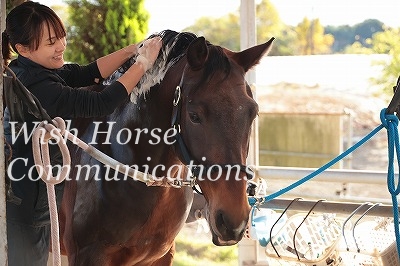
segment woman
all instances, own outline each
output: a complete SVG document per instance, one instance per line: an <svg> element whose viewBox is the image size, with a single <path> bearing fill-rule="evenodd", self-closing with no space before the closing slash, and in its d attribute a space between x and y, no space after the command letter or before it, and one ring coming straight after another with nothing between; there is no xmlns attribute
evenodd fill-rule
<svg viewBox="0 0 400 266"><path fill-rule="evenodd" d="M80 117L90 117L106 115L112 113L117 106L124 101L132 91L144 73L152 66L158 55L161 45L161 38L157 37L144 42L140 49L135 43L113 53L100 58L84 67L77 64L65 64L63 56L66 46L66 32L63 23L53 10L37 2L25 2L11 10L6 19L6 30L2 33L3 43L3 55L6 63L10 60L11 49L17 53L17 59L10 62L9 66L16 74L19 79L40 102L43 107L52 118L59 116L65 119ZM37 265L47 265L49 246L50 226L46 187L44 182L39 179L36 170L30 171L34 163L33 159L31 142L22 134L15 138L9 112L6 108L4 118L4 124L6 140L12 146L12 163L7 172L12 184L13 194L22 201L7 201L8 253L8 262L10 266ZM138 53L136 62L115 82L98 93L84 88L96 84L110 75L128 59ZM28 132L32 132L35 123L38 119L25 111L25 124ZM58 202L62 194L62 184L56 186ZM56 151L51 155L52 159L60 154Z"/></svg>

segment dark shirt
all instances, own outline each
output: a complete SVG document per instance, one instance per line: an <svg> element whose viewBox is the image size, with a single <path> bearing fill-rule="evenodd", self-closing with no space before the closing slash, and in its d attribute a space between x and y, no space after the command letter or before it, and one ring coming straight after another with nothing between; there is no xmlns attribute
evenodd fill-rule
<svg viewBox="0 0 400 266"><path fill-rule="evenodd" d="M102 79L96 62L83 66L76 64L65 64L62 68L54 70L45 68L22 56L18 56L18 58L12 61L9 66L24 85L39 101L51 118L60 117L66 120L79 117L96 117L111 114L128 96L126 89L118 80L99 91L90 90L89 87ZM13 165L8 170L12 177L20 181L11 181L13 193L23 201L20 205L7 201L7 219L17 223L37 226L49 224L49 220L46 189L43 181L34 182L38 177L33 160L31 136L35 123L40 121L24 109L24 120L27 134L20 134L15 138L19 132L13 132L12 121L7 107L4 113L4 129L6 142L11 145ZM50 145L50 154L52 166L63 163L57 145ZM57 193L58 198L62 193ZM6 149L6 153L11 152ZM58 185L56 187L63 188Z"/></svg>
<svg viewBox="0 0 400 266"><path fill-rule="evenodd" d="M112 113L116 107L124 101L128 95L126 89L120 82L116 81L99 92L88 89L88 86L95 85L97 80L102 80L96 61L85 66L81 66L77 64L65 64L62 68L55 70L45 68L29 59L19 55L18 58L10 63L9 67L13 70L17 77L25 86L39 101L51 118L58 117L65 119L69 119L79 117L96 117L106 115ZM13 158L19 157L31 152L31 142L26 142L26 136L20 134L16 140L11 139L12 134L16 135L19 132L12 132L13 128L10 124L10 114L6 108L4 116L4 129L7 142L13 147ZM25 111L25 121L28 134L31 133L34 127L34 122L42 122Z"/></svg>
<svg viewBox="0 0 400 266"><path fill-rule="evenodd" d="M118 82L113 83L100 92L88 90L85 86L96 85L95 80L102 80L96 61L86 66L82 66L75 64L65 64L62 68L55 70L45 68L22 56L18 56L18 58L10 63L9 67L13 70L18 78L39 101L43 107L52 118L59 116L65 119L79 117L93 117L111 114L114 110L127 96L126 90L122 84Z"/></svg>

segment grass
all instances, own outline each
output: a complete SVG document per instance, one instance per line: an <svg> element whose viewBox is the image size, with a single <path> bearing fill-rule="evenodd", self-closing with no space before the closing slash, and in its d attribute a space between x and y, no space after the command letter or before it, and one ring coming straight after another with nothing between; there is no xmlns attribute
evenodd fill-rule
<svg viewBox="0 0 400 266"><path fill-rule="evenodd" d="M180 234L176 239L176 253L174 257L174 261L173 266L230 266L238 264L238 250L237 245L233 246L224 246L222 247L216 246L212 243L211 238L209 240L205 240L201 237L198 237L194 234Z"/></svg>

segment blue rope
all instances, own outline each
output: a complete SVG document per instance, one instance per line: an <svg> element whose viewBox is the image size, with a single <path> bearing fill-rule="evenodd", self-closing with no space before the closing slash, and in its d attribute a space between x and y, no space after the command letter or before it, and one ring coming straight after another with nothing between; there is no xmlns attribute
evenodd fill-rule
<svg viewBox="0 0 400 266"><path fill-rule="evenodd" d="M395 235L396 237L397 251L400 260L400 244L399 221L399 215L397 197L400 193L400 189L399 184L400 180L397 180L397 188L395 180L394 159L394 150L396 149L397 162L400 168L399 158L400 160L400 149L398 129L397 130L399 120L396 115L392 114L386 114L386 109L383 109L380 114L381 121L383 126L387 129L388 143L388 170L387 181L388 189L391 195L392 199L393 212Z"/></svg>
<svg viewBox="0 0 400 266"><path fill-rule="evenodd" d="M383 128L383 125L380 125L367 135L359 141L342 153L329 162L313 172L299 180L288 186L261 199L258 199L254 197L249 198L249 202L252 206L257 203L269 201L284 194L289 191L308 181L314 177L332 166L352 152L358 148L371 138Z"/></svg>
<svg viewBox="0 0 400 266"><path fill-rule="evenodd" d="M400 260L400 250L399 215L397 197L400 192L400 174L397 181L397 188L396 186L394 170L394 150L396 147L396 154L399 168L400 170L400 149L399 136L397 128L399 120L395 114L386 114L386 108L381 110L380 117L382 123L363 138L352 146L329 162L303 178L284 188L276 192L262 198L251 197L248 199L251 206L253 206L258 203L262 203L267 202L275 198L280 196L306 182L332 166L361 146L376 134L384 127L387 129L388 141L388 174L387 179L388 189L391 195L392 199L395 234L396 237L397 251Z"/></svg>

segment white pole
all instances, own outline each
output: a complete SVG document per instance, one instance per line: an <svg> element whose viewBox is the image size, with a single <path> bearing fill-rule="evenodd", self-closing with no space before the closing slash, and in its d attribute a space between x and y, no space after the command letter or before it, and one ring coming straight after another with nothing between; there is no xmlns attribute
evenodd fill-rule
<svg viewBox="0 0 400 266"><path fill-rule="evenodd" d="M257 44L256 33L256 17L255 0L241 0L240 11L240 49L243 50L253 46ZM255 71L251 69L248 73L247 81L248 79L249 84L253 84L256 80Z"/></svg>
<svg viewBox="0 0 400 266"><path fill-rule="evenodd" d="M0 240L0 265L8 265L7 254L7 237L6 214L6 209L5 174L5 169L4 160L5 156L4 151L4 135L3 120L1 120L0 127ZM6 0L1 0L0 7L0 34L4 31L5 27L6 5ZM0 78L0 112L2 119L3 117L3 78ZM3 61L2 52L0 55L0 59L2 63ZM0 51L1 49L1 42L0 40Z"/></svg>
<svg viewBox="0 0 400 266"><path fill-rule="evenodd" d="M256 45L256 31L255 16L256 18L255 0L241 0L240 11L240 51ZM238 244L238 260L239 266L246 265L253 265L257 262L258 252L256 240L247 239L242 239ZM254 165L258 166L259 162L258 157L258 120L256 119L253 124L250 141L249 152L247 162L250 165ZM247 74L246 78L249 85L251 86L254 98L257 100L256 87L255 85L256 81L256 74L255 70L250 70Z"/></svg>
<svg viewBox="0 0 400 266"><path fill-rule="evenodd" d="M240 13L240 49L243 50L256 45L257 44L256 31L256 13L255 0L241 0ZM248 160L248 165L254 165L258 166L259 162L258 149L258 121L257 118L253 124L251 135L249 151ZM257 102L256 83L256 71L253 69L248 71L246 77L247 83L251 86L254 98L255 98Z"/></svg>

